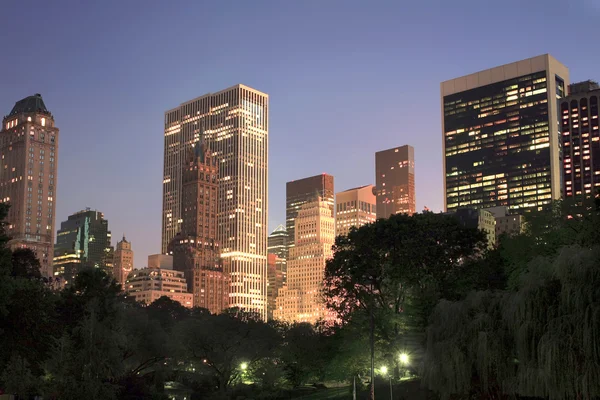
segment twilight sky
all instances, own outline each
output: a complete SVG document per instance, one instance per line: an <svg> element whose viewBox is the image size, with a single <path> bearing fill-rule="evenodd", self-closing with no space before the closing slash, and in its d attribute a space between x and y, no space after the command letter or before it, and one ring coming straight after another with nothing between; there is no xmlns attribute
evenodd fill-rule
<svg viewBox="0 0 600 400"><path fill-rule="evenodd" d="M241 83L270 94L269 230L285 222L285 182L325 172L334 175L336 191L374 182L374 152L407 143L415 147L417 208L425 206L437 211L443 207L439 83L445 80L548 52L570 68L571 80L600 79L600 55L596 50L600 0L461 0L377 1L333 0L213 1L117 0L87 1L65 0L3 0L0 9L0 113L7 115L16 100L40 92L60 129L58 165L57 226L70 214L87 207L104 212L113 233L113 245L125 233L134 247L136 268L146 267L147 255L160 252L162 194L163 112L195 97Z"/></svg>

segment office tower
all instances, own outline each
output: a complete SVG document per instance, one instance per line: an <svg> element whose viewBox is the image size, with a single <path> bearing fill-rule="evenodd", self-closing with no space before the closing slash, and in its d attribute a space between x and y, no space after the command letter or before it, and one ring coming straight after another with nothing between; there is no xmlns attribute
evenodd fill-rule
<svg viewBox="0 0 600 400"><path fill-rule="evenodd" d="M376 221L376 198L373 185L367 185L336 193L336 236L348 235L351 227L357 227Z"/></svg>
<svg viewBox="0 0 600 400"><path fill-rule="evenodd" d="M66 284L71 283L77 273L83 268L100 268L112 275L113 249L111 245L111 233L108 229L108 221L104 219L103 213L87 208L68 217L67 221L63 221L57 233L57 239L54 249L54 275L63 278Z"/></svg>
<svg viewBox="0 0 600 400"><path fill-rule="evenodd" d="M186 156L194 144L203 139L218 164L218 177L217 238L220 246L224 272L231 278L229 305L249 311L255 311L266 319L268 188L267 172L268 168L268 95L243 85L237 85L214 94L207 94L182 104L178 108L165 112L165 151L163 189L163 220L162 253L166 252L171 241L181 230L183 222L183 170L186 164Z"/></svg>
<svg viewBox="0 0 600 400"><path fill-rule="evenodd" d="M560 101L560 112L562 148L562 172L563 194L565 198L574 198L581 202L588 197L594 196L600 187L600 141L598 101L600 96L600 88L597 82L587 81L569 85L569 96Z"/></svg>
<svg viewBox="0 0 600 400"><path fill-rule="evenodd" d="M124 287L126 281L129 274L133 269L133 259L134 255L133 251L131 247L131 243L127 241L124 235L121 241L118 242L114 253L113 262L113 273L115 278L120 285Z"/></svg>
<svg viewBox="0 0 600 400"><path fill-rule="evenodd" d="M280 289L284 287L286 280L286 269L285 260L273 253L269 253L267 266L268 270L267 297L268 301L267 308L267 319L272 321L274 311L276 307L276 300Z"/></svg>
<svg viewBox="0 0 600 400"><path fill-rule="evenodd" d="M485 232L488 245L488 247L493 247L496 243L496 238L495 234L496 230L496 220L494 214L488 210L471 208L460 208L451 212L456 216L462 225L468 228L477 229L481 230Z"/></svg>
<svg viewBox="0 0 600 400"><path fill-rule="evenodd" d="M276 307L273 318L288 322L304 322L315 323L320 320L328 320L330 316L322 299L323 283L326 260L333 256L332 247L335 240L335 222L330 203L317 197L316 201L305 203L299 211L295 219L295 225L296 245L290 249L287 267L287 286L279 290L279 294L276 300Z"/></svg>
<svg viewBox="0 0 600 400"><path fill-rule="evenodd" d="M130 274L125 284L125 291L136 301L148 305L161 297L165 296L180 303L184 307L193 308L192 294L187 292L187 284L183 272L165 269L155 268L136 269Z"/></svg>
<svg viewBox="0 0 600 400"><path fill-rule="evenodd" d="M394 214L403 213L413 215L416 211L415 175L414 147L407 145L376 152L375 157L376 183L375 189L377 218L387 218Z"/></svg>
<svg viewBox="0 0 600 400"><path fill-rule="evenodd" d="M445 209L449 211L462 207L485 208L499 206L507 206L511 212L546 209L552 200L560 197L560 172L557 98L563 97L569 81L569 69L547 54L497 67L441 83L444 192Z"/></svg>
<svg viewBox="0 0 600 400"><path fill-rule="evenodd" d="M148 255L147 268L173 269L173 255L158 254Z"/></svg>
<svg viewBox="0 0 600 400"><path fill-rule="evenodd" d="M322 174L286 183L286 228L288 235L288 253L295 243L295 219L299 211L303 205L310 202L314 202L317 198L321 198L330 208L333 214L334 208L334 177L327 174Z"/></svg>
<svg viewBox="0 0 600 400"><path fill-rule="evenodd" d="M268 254L274 254L283 259L287 259L288 249L288 244L289 236L285 226L279 225L268 237L267 244L268 242L267 248Z"/></svg>
<svg viewBox="0 0 600 400"><path fill-rule="evenodd" d="M217 184L218 167L202 138L194 146L188 157L188 165L184 168L182 178L182 217L181 232L176 235L168 249L173 256L173 269L184 272L188 286L188 291L194 295L194 307L208 308L212 313L219 313L228 306L228 277L223 272L223 268L220 258L219 244L217 234L218 182Z"/></svg>
<svg viewBox="0 0 600 400"><path fill-rule="evenodd" d="M36 94L18 101L8 115L4 117L2 127L0 127L0 151L2 159L2 168L0 168L0 201L11 204L6 221L6 233L11 239L8 244L12 249L21 248L29 248L35 253L40 262L42 276L47 277L52 276L52 265L54 234L58 144L59 130L55 125L53 116L47 109L40 94Z"/></svg>

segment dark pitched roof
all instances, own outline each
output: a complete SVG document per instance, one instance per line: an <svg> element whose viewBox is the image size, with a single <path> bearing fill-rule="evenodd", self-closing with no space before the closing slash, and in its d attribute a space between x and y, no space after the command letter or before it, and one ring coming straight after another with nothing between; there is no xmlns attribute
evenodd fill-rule
<svg viewBox="0 0 600 400"><path fill-rule="evenodd" d="M49 114L49 113L40 94L36 94L32 96L29 96L17 102L16 103L9 115L10 116L16 115L22 113L30 113L34 112L45 113Z"/></svg>

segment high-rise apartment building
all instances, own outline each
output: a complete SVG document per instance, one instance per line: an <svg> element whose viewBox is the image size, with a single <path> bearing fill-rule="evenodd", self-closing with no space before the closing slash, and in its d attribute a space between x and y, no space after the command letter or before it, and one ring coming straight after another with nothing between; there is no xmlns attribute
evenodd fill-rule
<svg viewBox="0 0 600 400"><path fill-rule="evenodd" d="M180 303L184 307L193 308L192 294L187 292L187 284L183 272L165 269L155 268L136 269L131 273L126 281L124 289L133 299L141 303L148 305L155 301L161 297L165 296Z"/></svg>
<svg viewBox="0 0 600 400"><path fill-rule="evenodd" d="M279 225L268 237L267 244L268 242L267 248L268 254L274 254L278 257L283 259L287 259L288 251L288 244L289 236L285 226Z"/></svg>
<svg viewBox="0 0 600 400"><path fill-rule="evenodd" d="M387 218L394 214L403 213L411 215L416 212L415 171L414 148L408 145L376 152L375 157L376 183L375 191L376 197L376 206L377 218Z"/></svg>
<svg viewBox="0 0 600 400"><path fill-rule="evenodd" d="M326 308L322 298L324 273L326 260L333 256L332 246L335 240L335 222L330 203L317 198L316 201L304 204L295 217L295 246L290 249L287 267L287 286L279 290L273 317L279 320L290 322L304 322L315 323L320 320L328 320L330 316Z"/></svg>
<svg viewBox="0 0 600 400"><path fill-rule="evenodd" d="M295 219L303 205L307 203L312 202L319 198L329 206L333 213L335 205L334 200L334 177L327 174L323 174L292 181L286 183L286 228L288 236L288 250L295 245Z"/></svg>
<svg viewBox="0 0 600 400"><path fill-rule="evenodd" d="M217 162L218 174L217 238L220 246L224 272L230 277L229 306L257 312L266 319L268 188L268 95L243 85L237 85L217 93L205 95L182 104L178 108L165 112L165 140L163 194L163 219L162 252L166 252L175 235L183 229L183 171L187 164L186 156L195 144L202 139Z"/></svg>
<svg viewBox="0 0 600 400"><path fill-rule="evenodd" d="M220 257L219 242L217 236L218 178L218 167L215 159L206 147L203 138L195 144L193 153L189 157L189 163L183 172L182 199L182 217L181 232L176 235L169 248L169 253L173 253L173 269L184 272L188 286L188 291L194 295L193 306L205 308L214 313L221 313L228 305L229 278L224 272Z"/></svg>
<svg viewBox="0 0 600 400"><path fill-rule="evenodd" d="M336 236L347 235L352 227L357 227L370 223L375 222L376 218L376 198L373 185L368 185L351 189L336 193Z"/></svg>
<svg viewBox="0 0 600 400"><path fill-rule="evenodd" d="M509 237L523 233L525 227L525 223L523 215L515 214L510 214L508 207L503 206L499 207L485 209L494 215L495 221L495 235L496 245L499 245L503 236L507 236Z"/></svg>
<svg viewBox="0 0 600 400"><path fill-rule="evenodd" d="M569 69L547 54L497 67L441 83L442 126L444 189L445 209L449 211L462 207L486 208L506 205L512 212L544 209L555 199L560 198L559 119L557 99L564 97L569 81Z"/></svg>
<svg viewBox="0 0 600 400"><path fill-rule="evenodd" d="M133 269L133 260L134 254L130 242L126 240L125 235L124 235L121 241L117 242L116 248L113 259L113 275L119 284L121 284L123 288L127 279L127 278Z"/></svg>
<svg viewBox="0 0 600 400"><path fill-rule="evenodd" d="M599 112L598 104L600 96L600 87L597 82L587 81L569 85L569 96L560 101L560 112L562 148L562 172L563 194L565 198L574 198L581 202L587 197L593 196L600 187L600 147Z"/></svg>
<svg viewBox="0 0 600 400"><path fill-rule="evenodd" d="M6 232L11 239L8 245L12 248L29 248L35 253L40 262L42 275L48 277L52 275L52 264L54 236L58 144L59 130L55 125L54 117L47 109L40 94L36 94L18 101L8 115L4 117L2 127L0 127L0 152L2 159L0 171L0 201L10 204L7 220Z"/></svg>
<svg viewBox="0 0 600 400"><path fill-rule="evenodd" d="M71 283L77 273L83 268L103 268L107 273L112 274L113 254L114 250L111 245L111 233L108 229L108 222L104 217L103 213L88 208L69 216L67 220L62 222L57 234L57 239L54 248L54 276L62 277L66 284Z"/></svg>

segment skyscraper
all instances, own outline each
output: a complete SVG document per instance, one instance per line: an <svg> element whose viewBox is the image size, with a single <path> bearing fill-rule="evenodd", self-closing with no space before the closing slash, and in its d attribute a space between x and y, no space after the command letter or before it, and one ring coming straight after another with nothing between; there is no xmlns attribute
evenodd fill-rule
<svg viewBox="0 0 600 400"><path fill-rule="evenodd" d="M47 277L52 275L52 265L54 234L58 144L59 130L54 124L54 118L47 109L40 94L36 94L18 101L8 115L4 117L2 127L0 127L0 151L2 159L2 168L0 168L0 201L10 204L7 220L6 232L11 239L8 245L12 248L29 248L35 253L40 262L42 275Z"/></svg>
<svg viewBox="0 0 600 400"><path fill-rule="evenodd" d="M217 235L217 213L218 201L217 188L218 167L215 159L205 145L203 138L195 144L193 151L188 156L188 164L183 171L182 200L182 217L181 232L176 235L169 248L169 253L173 253L173 269L184 272L188 287L188 291L193 294L193 306L209 309L212 313L219 313L228 306L228 277L223 272Z"/></svg>
<svg viewBox="0 0 600 400"><path fill-rule="evenodd" d="M375 190L377 203L376 204L377 218L387 218L393 214L404 213L411 215L416 213L415 175L414 147L405 144L404 146L381 151L375 154L376 185Z"/></svg>
<svg viewBox="0 0 600 400"><path fill-rule="evenodd" d="M272 253L268 253L268 274L267 297L268 301L267 312L267 319L272 321L275 308L276 308L276 300L279 294L279 290L284 287L286 280L286 271L285 260Z"/></svg>
<svg viewBox="0 0 600 400"><path fill-rule="evenodd" d="M376 198L374 194L374 185L367 185L336 193L336 236L345 235L349 233L351 227L358 227L376 221Z"/></svg>
<svg viewBox="0 0 600 400"><path fill-rule="evenodd" d="M113 274L117 282L121 284L124 289L125 283L129 274L133 269L133 259L134 255L133 251L131 247L131 243L127 241L124 235L121 241L117 242L116 248L113 259Z"/></svg>
<svg viewBox="0 0 600 400"><path fill-rule="evenodd" d="M287 259L288 250L287 246L288 240L288 234L285 226L279 225L268 237L267 245L268 254L274 254L283 259Z"/></svg>
<svg viewBox="0 0 600 400"><path fill-rule="evenodd" d="M593 196L600 187L600 148L599 109L598 105L600 94L600 87L597 82L588 81L569 85L569 96L560 101L560 113L563 163L562 170L563 193L566 198L575 198L581 201L588 197Z"/></svg>
<svg viewBox="0 0 600 400"><path fill-rule="evenodd" d="M332 246L335 240L335 222L330 203L317 198L314 202L304 203L295 218L296 245L290 249L287 272L287 286L279 290L279 294L276 300L276 308L274 312L274 318L282 321L315 323L322 319L328 319L329 315L322 298L324 273L326 260L333 256Z"/></svg>
<svg viewBox="0 0 600 400"><path fill-rule="evenodd" d="M217 237L220 247L224 270L230 277L230 306L258 312L266 319L268 187L268 95L243 85L237 85L214 94L207 94L182 104L178 108L165 112L165 141L163 191L163 219L162 252L166 252L169 244L184 224L182 211L183 171L186 153L203 137L218 165L218 178Z"/></svg>
<svg viewBox="0 0 600 400"><path fill-rule="evenodd" d="M480 208L506 206L513 212L544 209L552 200L560 197L560 167L557 99L563 97L569 81L569 69L547 54L497 67L441 83L442 126L444 189L445 209L449 211L465 206Z"/></svg>
<svg viewBox="0 0 600 400"><path fill-rule="evenodd" d="M288 249L294 246L295 240L295 219L299 211L303 205L309 202L314 202L317 198L321 198L330 208L333 214L334 208L334 177L325 173L323 174L292 181L286 183L286 228L288 236Z"/></svg>
<svg viewBox="0 0 600 400"><path fill-rule="evenodd" d="M54 276L63 277L65 284L71 283L77 273L83 268L102 268L108 273L112 273L113 255L113 249L111 245L111 233L108 229L108 222L104 217L103 213L87 208L68 217L67 221L63 221L57 233L57 240L54 249Z"/></svg>

